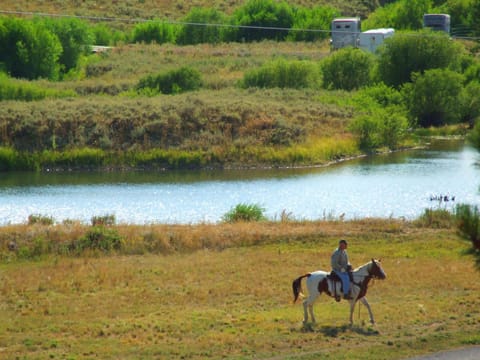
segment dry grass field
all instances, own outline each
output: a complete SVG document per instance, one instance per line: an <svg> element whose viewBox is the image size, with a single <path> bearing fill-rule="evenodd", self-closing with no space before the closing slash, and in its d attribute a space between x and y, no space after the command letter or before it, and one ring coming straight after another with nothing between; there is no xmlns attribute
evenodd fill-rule
<svg viewBox="0 0 480 360"><path fill-rule="evenodd" d="M264 223L225 225L157 226L142 231L167 232L174 249L160 253L104 255L96 253L79 257L47 256L30 261L4 260L0 265L0 357L7 359L231 359L400 359L427 352L480 343L479 273L473 269L473 259L461 254L470 244L460 239L453 228L434 229L396 220L361 220L349 222L333 221ZM330 254L342 236L350 242L349 253L354 266L361 266L373 257L381 259L388 278L384 281L374 281L367 294L378 324L373 326L368 323L368 314L365 308L355 309L353 328L348 326L348 306L346 302L336 303L331 298L321 297L315 307L317 324L302 325L302 304L292 304L291 281L305 272L328 268ZM117 231L132 244L142 232L141 227L119 226ZM33 227L21 233L40 231Z"/></svg>

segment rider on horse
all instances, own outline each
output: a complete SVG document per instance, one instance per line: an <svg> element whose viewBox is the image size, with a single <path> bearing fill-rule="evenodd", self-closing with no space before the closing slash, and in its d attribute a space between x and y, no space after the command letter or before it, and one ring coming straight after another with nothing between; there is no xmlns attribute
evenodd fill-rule
<svg viewBox="0 0 480 360"><path fill-rule="evenodd" d="M331 266L333 271L341 280L343 288L344 299L352 299L349 293L350 289L350 277L348 272L351 271L351 266L349 262L348 255L346 249L348 245L347 241L343 239L339 241L339 245L337 249L333 253L331 257Z"/></svg>

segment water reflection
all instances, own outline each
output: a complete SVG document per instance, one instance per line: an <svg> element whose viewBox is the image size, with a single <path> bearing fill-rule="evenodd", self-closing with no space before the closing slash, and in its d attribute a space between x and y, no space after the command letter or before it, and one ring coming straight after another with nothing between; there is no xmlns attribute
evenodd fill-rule
<svg viewBox="0 0 480 360"><path fill-rule="evenodd" d="M115 214L118 222L145 224L154 222L179 223L217 222L232 207L241 202L256 203L264 206L270 218L278 218L284 209L298 219L317 219L343 216L347 219L367 217L396 217L415 218L426 208L443 207L451 209L457 203L479 204L479 153L460 142L439 142L432 143L432 148L362 158L328 167L309 169L287 169L206 171L83 173L0 173L0 224L25 222L29 214L39 214L51 216L57 220L76 219L89 222L93 215ZM455 196L455 202L439 202L429 200L434 196Z"/></svg>

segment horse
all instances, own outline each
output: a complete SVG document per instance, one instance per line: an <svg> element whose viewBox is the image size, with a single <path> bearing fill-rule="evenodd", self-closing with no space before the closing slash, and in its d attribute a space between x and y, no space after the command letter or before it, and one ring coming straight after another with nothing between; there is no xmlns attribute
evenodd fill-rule
<svg viewBox="0 0 480 360"><path fill-rule="evenodd" d="M295 303L301 294L303 298L301 283L303 278L307 278L306 282L309 296L303 301L304 313L304 324L308 323L308 311L313 323L316 322L313 311L313 305L318 296L323 293L335 298L338 302L341 298L336 294L341 294L341 282L325 271L319 270L301 276L294 280L292 284L294 299L293 303ZM360 300L368 310L371 324L375 323L372 311L368 302L365 296L367 292L369 283L371 279L378 279L382 280L386 279L386 274L383 269L380 260L372 259L371 261L353 270L353 280L351 283L351 292L352 298L349 300L350 304L350 325L353 325L353 313L356 302Z"/></svg>

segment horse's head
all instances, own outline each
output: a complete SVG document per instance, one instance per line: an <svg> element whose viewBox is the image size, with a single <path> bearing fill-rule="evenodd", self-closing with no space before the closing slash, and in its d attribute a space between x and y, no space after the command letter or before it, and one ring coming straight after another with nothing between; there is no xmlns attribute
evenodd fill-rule
<svg viewBox="0 0 480 360"><path fill-rule="evenodd" d="M369 274L374 278L376 278L382 280L386 279L386 274L383 269L381 265L381 261L372 258L371 265L371 266L369 269Z"/></svg>

